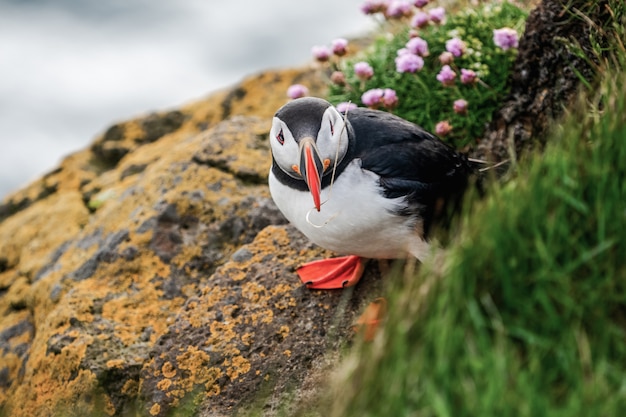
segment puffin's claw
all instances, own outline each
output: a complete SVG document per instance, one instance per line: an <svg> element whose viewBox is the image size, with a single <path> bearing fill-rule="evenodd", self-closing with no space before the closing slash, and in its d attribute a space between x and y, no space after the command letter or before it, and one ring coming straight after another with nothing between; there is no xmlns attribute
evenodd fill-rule
<svg viewBox="0 0 626 417"><path fill-rule="evenodd" d="M303 265L296 270L302 282L310 289L339 289L355 285L360 279L363 273L366 260L357 256L347 256L314 261Z"/></svg>

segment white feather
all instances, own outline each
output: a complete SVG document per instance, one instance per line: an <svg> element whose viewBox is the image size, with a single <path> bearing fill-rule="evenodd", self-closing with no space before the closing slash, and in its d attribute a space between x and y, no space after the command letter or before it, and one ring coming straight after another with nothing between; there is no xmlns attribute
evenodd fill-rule
<svg viewBox="0 0 626 417"><path fill-rule="evenodd" d="M288 220L314 243L326 249L342 254L347 254L370 258L401 258L411 254L421 260L429 254L429 245L420 236L421 224L414 225L414 220L396 213L405 205L404 198L389 199L384 197L378 181L379 176L369 171L361 169L361 159L354 159L335 180L333 186L324 188L321 195L322 206L319 213L314 208L310 191L298 191L278 181L270 170L269 185L271 195L279 208Z"/></svg>

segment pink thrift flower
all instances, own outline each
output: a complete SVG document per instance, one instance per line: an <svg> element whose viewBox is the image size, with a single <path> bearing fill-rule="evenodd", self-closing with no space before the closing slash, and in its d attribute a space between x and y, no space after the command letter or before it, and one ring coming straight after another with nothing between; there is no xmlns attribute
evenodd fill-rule
<svg viewBox="0 0 626 417"><path fill-rule="evenodd" d="M412 18L410 23L411 27L418 28L422 28L428 25L430 18L428 14L424 12L420 11L418 11Z"/></svg>
<svg viewBox="0 0 626 417"><path fill-rule="evenodd" d="M461 73L460 79L463 84L473 84L477 79L477 75L473 70L469 70L464 68L460 69Z"/></svg>
<svg viewBox="0 0 626 417"><path fill-rule="evenodd" d="M396 91L392 89L386 88L383 92L382 103L386 108L391 109L395 108L398 103L398 100L397 96Z"/></svg>
<svg viewBox="0 0 626 417"><path fill-rule="evenodd" d="M406 16L410 16L412 11L411 9L411 5L408 1L404 0L392 0L389 4L385 13L388 18L398 19Z"/></svg>
<svg viewBox="0 0 626 417"><path fill-rule="evenodd" d="M413 4L414 4L415 7L420 8L421 8L427 5L428 4L428 0L414 0Z"/></svg>
<svg viewBox="0 0 626 417"><path fill-rule="evenodd" d="M387 2L383 0L367 0L361 5L361 10L365 15L370 15L386 11L387 7Z"/></svg>
<svg viewBox="0 0 626 417"><path fill-rule="evenodd" d="M294 84L287 88L287 96L292 99L295 99L303 97L308 95L309 91L307 87L301 84Z"/></svg>
<svg viewBox="0 0 626 417"><path fill-rule="evenodd" d="M437 74L436 79L441 82L444 86L448 86L453 85L456 77L456 73L453 71L449 65L444 65L439 73Z"/></svg>
<svg viewBox="0 0 626 417"><path fill-rule="evenodd" d="M419 56L415 55L411 53L405 53L395 58L396 67L396 71L400 73L408 72L413 73L422 69L424 65L424 60Z"/></svg>
<svg viewBox="0 0 626 417"><path fill-rule="evenodd" d="M364 80L369 80L374 75L374 71L373 69L367 62L361 61L362 62L357 62L354 66L354 71L356 76L361 80L366 81Z"/></svg>
<svg viewBox="0 0 626 417"><path fill-rule="evenodd" d="M345 75L343 72L339 71L335 71L331 74L330 78L331 82L337 85L342 86L346 84L346 80Z"/></svg>
<svg viewBox="0 0 626 417"><path fill-rule="evenodd" d="M338 110L340 113L344 113L350 110L354 109L358 107L356 104L349 102L342 102L336 105L337 112Z"/></svg>
<svg viewBox="0 0 626 417"><path fill-rule="evenodd" d="M320 62L327 62L331 55L331 50L326 46L314 46L312 49L312 54L315 59Z"/></svg>
<svg viewBox="0 0 626 417"><path fill-rule="evenodd" d="M333 53L338 56L344 56L347 52L347 48L348 42L346 39L342 38L338 38L331 41L331 48Z"/></svg>
<svg viewBox="0 0 626 417"><path fill-rule="evenodd" d="M451 53L456 57L460 57L465 52L466 48L466 44L460 39L455 37L447 41L446 42L446 50Z"/></svg>
<svg viewBox="0 0 626 417"><path fill-rule="evenodd" d="M438 7L430 10L428 13L431 21L438 24L442 23L444 21L446 13L445 14L445 9L442 7Z"/></svg>
<svg viewBox="0 0 626 417"><path fill-rule="evenodd" d="M495 45L499 47L504 50L507 50L511 48L518 48L518 35L516 31L511 28L505 27L500 29L495 29L493 32L493 38Z"/></svg>
<svg viewBox="0 0 626 417"><path fill-rule="evenodd" d="M414 37L409 40L406 45L406 48L412 53L419 56L425 57L429 55L428 45L427 41L419 37Z"/></svg>
<svg viewBox="0 0 626 417"><path fill-rule="evenodd" d="M447 65L451 64L454 60L454 55L451 53L447 51L445 51L439 56L439 60L442 65Z"/></svg>
<svg viewBox="0 0 626 417"><path fill-rule="evenodd" d="M467 114L468 103L466 100L462 99L457 99L459 100L455 100L453 104L453 108L454 112L458 114L463 115Z"/></svg>
<svg viewBox="0 0 626 417"><path fill-rule="evenodd" d="M367 107L374 108L378 107L382 101L384 93L383 89L372 89L362 93L361 100Z"/></svg>
<svg viewBox="0 0 626 417"><path fill-rule="evenodd" d="M452 125L446 120L437 123L435 127L435 133L440 136L445 136L451 132L452 130Z"/></svg>
<svg viewBox="0 0 626 417"><path fill-rule="evenodd" d="M412 52L407 48L402 48L398 50L397 51L397 56L399 56L407 54L412 54Z"/></svg>

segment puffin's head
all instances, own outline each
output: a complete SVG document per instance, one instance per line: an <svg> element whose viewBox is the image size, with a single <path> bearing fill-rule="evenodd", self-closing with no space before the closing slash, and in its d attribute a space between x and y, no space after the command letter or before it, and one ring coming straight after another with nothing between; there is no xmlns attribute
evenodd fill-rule
<svg viewBox="0 0 626 417"><path fill-rule="evenodd" d="M332 166L341 162L347 151L349 140L344 118L329 102L318 98L306 97L291 101L279 109L274 116L270 136L270 142L273 156L276 163L283 171L292 177L304 181L311 192L316 209L320 211L321 203L320 199L322 178L332 172Z"/></svg>

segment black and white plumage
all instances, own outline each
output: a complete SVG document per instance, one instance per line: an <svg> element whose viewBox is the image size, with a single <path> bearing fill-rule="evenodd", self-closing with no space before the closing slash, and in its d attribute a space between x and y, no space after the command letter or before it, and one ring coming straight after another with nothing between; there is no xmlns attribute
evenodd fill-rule
<svg viewBox="0 0 626 417"><path fill-rule="evenodd" d="M270 136L273 161L269 176L269 184L272 197L286 218L315 244L338 253L368 258L402 258L410 254L422 260L429 254L429 248L426 237L434 217L442 201L460 194L466 186L472 169L466 157L418 126L386 112L362 108L351 109L347 114L347 120L326 100L308 97L291 101L278 110L274 116Z"/></svg>

